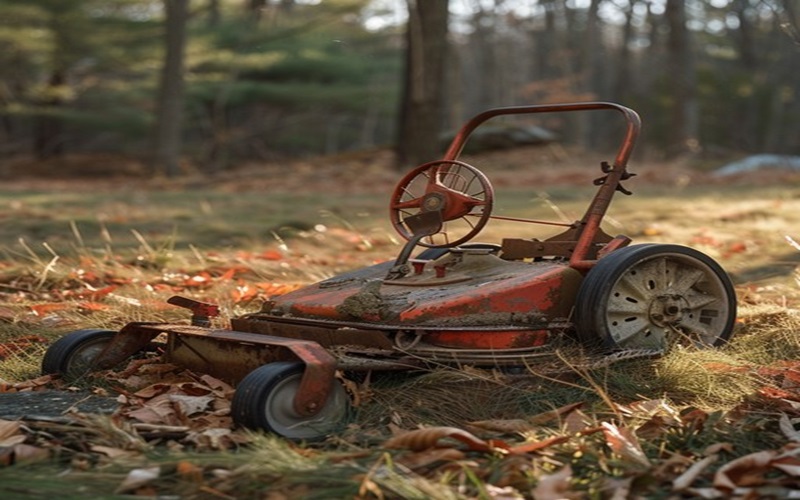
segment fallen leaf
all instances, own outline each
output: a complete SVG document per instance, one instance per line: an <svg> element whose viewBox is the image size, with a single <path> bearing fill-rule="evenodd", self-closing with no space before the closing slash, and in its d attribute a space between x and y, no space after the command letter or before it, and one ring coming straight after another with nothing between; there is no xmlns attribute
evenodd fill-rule
<svg viewBox="0 0 800 500"><path fill-rule="evenodd" d="M763 484L764 480L764 475L773 460L776 456L777 452L773 450L765 450L758 452L749 454L738 458L720 467L714 476L713 485L717 488L730 492L739 487L753 486Z"/></svg>
<svg viewBox="0 0 800 500"><path fill-rule="evenodd" d="M563 431L568 434L575 434L584 430L592 426L593 422L590 417L580 410L576 410L566 415L563 425Z"/></svg>
<svg viewBox="0 0 800 500"><path fill-rule="evenodd" d="M146 485L160 476L160 467L155 467L135 469L131 470L123 481L114 492L117 494L128 493Z"/></svg>
<svg viewBox="0 0 800 500"><path fill-rule="evenodd" d="M176 465L176 472L183 480L195 483L200 483L202 480L202 468L186 460L181 460Z"/></svg>
<svg viewBox="0 0 800 500"><path fill-rule="evenodd" d="M646 467L651 465L649 460L644 453L639 443L634 434L627 429L620 428L613 424L604 421L601 425L607 443L613 452L632 463Z"/></svg>
<svg viewBox="0 0 800 500"><path fill-rule="evenodd" d="M14 464L26 464L48 460L50 458L51 454L50 450L36 446L25 444L17 444L13 446L14 460Z"/></svg>
<svg viewBox="0 0 800 500"><path fill-rule="evenodd" d="M538 482L532 493L533 498L540 500L556 500L576 498L580 498L584 495L570 492L571 488L572 471L571 466L567 465L562 468L553 474L543 476Z"/></svg>
<svg viewBox="0 0 800 500"><path fill-rule="evenodd" d="M190 396L173 394L169 396L170 401L176 402L181 411L184 415L189 416L199 413L205 410L214 399L214 396Z"/></svg>
<svg viewBox="0 0 800 500"><path fill-rule="evenodd" d="M137 455L137 453L122 449L118 448L100 445L92 445L90 448L91 450L101 454L105 455L113 460L119 458L124 457L128 457Z"/></svg>
<svg viewBox="0 0 800 500"><path fill-rule="evenodd" d="M779 419L779 427L783 434L790 440L796 442L800 442L800 432L797 431L788 416L784 412Z"/></svg>
<svg viewBox="0 0 800 500"><path fill-rule="evenodd" d="M718 459L718 455L710 455L692 464L685 472L673 480L673 491L682 491L690 487L693 482L704 472L706 468L712 464Z"/></svg>
<svg viewBox="0 0 800 500"><path fill-rule="evenodd" d="M86 312L93 312L104 311L110 309L109 305L94 301L83 301L85 302L80 302L77 306L81 311Z"/></svg>
<svg viewBox="0 0 800 500"><path fill-rule="evenodd" d="M23 442L26 440L26 436L21 432L21 425L18 421L0 420L0 447L10 447Z"/></svg>
<svg viewBox="0 0 800 500"><path fill-rule="evenodd" d="M511 447L509 450L510 453L518 454L529 453L566 442L571 438L568 436L555 436L550 438L539 441L531 442Z"/></svg>
<svg viewBox="0 0 800 500"><path fill-rule="evenodd" d="M453 427L430 427L407 432L389 439L384 443L384 447L390 449L409 449L413 451L420 451L436 447L441 439L448 438L455 439L467 445L471 451L490 451L495 448L508 449L508 444L489 441L485 441L464 430Z"/></svg>
<svg viewBox="0 0 800 500"><path fill-rule="evenodd" d="M438 462L446 461L450 462L464 459L466 455L460 450L453 448L431 448L419 452L407 454L396 459L396 462L407 467L412 470L428 467Z"/></svg>
<svg viewBox="0 0 800 500"><path fill-rule="evenodd" d="M488 420L468 422L469 425L483 430L502 433L505 434L521 434L533 430L534 428L527 420L521 419L497 419L493 420Z"/></svg>
<svg viewBox="0 0 800 500"><path fill-rule="evenodd" d="M66 310L70 307L70 304L63 302L57 303L50 303L36 304L29 306L36 316L45 317L48 313Z"/></svg>
<svg viewBox="0 0 800 500"><path fill-rule="evenodd" d="M256 256L260 259L265 260L270 260L275 261L283 259L283 255L281 252L274 250L267 250Z"/></svg>
<svg viewBox="0 0 800 500"><path fill-rule="evenodd" d="M582 402L578 402L576 403L569 404L558 408L538 414L528 419L527 419L531 424L540 425L564 418L566 416L571 414L576 410L582 407L585 404Z"/></svg>

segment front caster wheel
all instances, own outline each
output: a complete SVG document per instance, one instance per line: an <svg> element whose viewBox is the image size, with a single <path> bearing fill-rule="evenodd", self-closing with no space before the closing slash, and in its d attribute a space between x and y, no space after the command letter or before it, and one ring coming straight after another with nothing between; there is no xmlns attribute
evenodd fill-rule
<svg viewBox="0 0 800 500"><path fill-rule="evenodd" d="M302 363L286 362L275 362L260 367L249 373L238 385L231 404L231 412L234 422L248 428L265 430L293 440L316 440L321 439L332 433L345 422L349 408L348 394L340 383L334 383L325 405L314 415L310 417L301 416L294 410L293 403L305 368Z"/></svg>
<svg viewBox="0 0 800 500"><path fill-rule="evenodd" d="M673 343L691 344L703 347L720 345L729 338L734 327L736 314L736 299L733 285L724 270L712 259L699 251L684 246L665 244L642 244L620 249L599 260L585 278L576 297L575 324L579 338L586 345L601 345L607 348L642 349L666 349Z"/></svg>
<svg viewBox="0 0 800 500"><path fill-rule="evenodd" d="M86 329L71 332L60 338L47 349L42 362L42 374L59 374L68 379L76 379L90 372L96 359L116 334L114 331L94 329Z"/></svg>

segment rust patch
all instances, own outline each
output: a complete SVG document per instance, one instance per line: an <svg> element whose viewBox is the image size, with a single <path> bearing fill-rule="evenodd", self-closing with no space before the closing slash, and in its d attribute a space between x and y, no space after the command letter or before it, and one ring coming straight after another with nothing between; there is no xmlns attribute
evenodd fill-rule
<svg viewBox="0 0 800 500"><path fill-rule="evenodd" d="M366 283L357 293L345 299L340 305L336 307L336 311L340 314L368 321L378 321L384 317L384 299L380 292L382 280L371 280Z"/></svg>
<svg viewBox="0 0 800 500"><path fill-rule="evenodd" d="M483 331L433 332L425 336L425 342L438 346L462 349L510 349L542 346L546 344L549 334L547 330L522 330L518 331Z"/></svg>

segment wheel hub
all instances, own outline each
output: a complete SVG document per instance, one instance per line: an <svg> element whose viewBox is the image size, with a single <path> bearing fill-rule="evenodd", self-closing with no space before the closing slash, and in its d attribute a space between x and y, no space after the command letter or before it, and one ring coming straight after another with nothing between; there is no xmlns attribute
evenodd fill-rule
<svg viewBox="0 0 800 500"><path fill-rule="evenodd" d="M657 326L666 328L680 324L684 317L684 315L690 311L689 303L681 294L675 294L665 293L655 296L650 304L648 313L651 322Z"/></svg>
<svg viewBox="0 0 800 500"><path fill-rule="evenodd" d="M443 194L437 193L428 193L423 199L421 207L423 211L429 211L444 210L445 204L445 198Z"/></svg>

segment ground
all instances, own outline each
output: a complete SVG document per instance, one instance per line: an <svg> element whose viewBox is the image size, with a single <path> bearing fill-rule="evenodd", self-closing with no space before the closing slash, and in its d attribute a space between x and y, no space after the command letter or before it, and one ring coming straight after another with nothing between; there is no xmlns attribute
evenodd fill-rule
<svg viewBox="0 0 800 500"><path fill-rule="evenodd" d="M225 409L231 390L219 381L148 360L74 387L37 375L43 350L63 332L86 327L117 328L131 320L186 320L184 312L163 304L175 292L221 304L223 319L256 309L263 299L343 271L395 257L401 243L387 223L386 202L401 173L392 169L389 154L380 151L270 165L251 165L212 176L194 173L178 179L151 178L136 164L126 162L113 178L98 175L108 158L74 158L45 165L17 162L9 168L0 195L4 259L0 263L0 355L0 423L0 465L0 492L36 496L72 488L76 495L124 493L226 496L251 488L264 494L340 496L547 498L547 489L579 495L619 487L647 497L661 491L687 495L782 494L798 489L795 472L800 371L800 323L795 312L800 300L796 269L800 261L800 187L792 173L764 171L721 178L693 163L633 161L630 170L639 175L624 183L635 195L615 197L605 228L611 234L625 233L637 242L667 242L692 246L715 258L733 277L739 298L739 323L734 342L722 349L705 352L675 352L663 357L590 368L570 346L564 346L536 373L513 375L462 369L355 384L350 389L361 402L349 428L324 443L298 446L232 429ZM486 154L466 160L485 171L497 189L497 215L575 221L592 195L601 159L547 146ZM478 239L494 242L507 235L540 235L532 225L492 221ZM11 464L29 462L27 477ZM37 480L37 472L48 478L58 471L62 480ZM127 482L134 472L146 476L141 482ZM218 454L223 450L240 449L236 455ZM11 400L25 406L13 412Z"/></svg>

